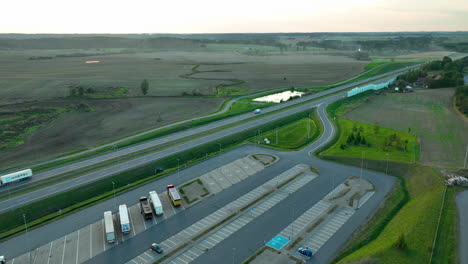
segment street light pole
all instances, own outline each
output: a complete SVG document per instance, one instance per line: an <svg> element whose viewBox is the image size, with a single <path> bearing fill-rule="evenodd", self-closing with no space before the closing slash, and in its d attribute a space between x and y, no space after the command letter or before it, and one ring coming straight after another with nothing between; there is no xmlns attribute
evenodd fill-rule
<svg viewBox="0 0 468 264"><path fill-rule="evenodd" d="M364 152L361 152L361 167L360 178L360 182L362 177L363 171L363 164L364 156Z"/></svg>
<svg viewBox="0 0 468 264"><path fill-rule="evenodd" d="M113 193L114 207L115 211L117 211L116 203L115 192L115 184L116 183L112 182L113 188Z"/></svg>
<svg viewBox="0 0 468 264"><path fill-rule="evenodd" d="M386 173L388 176L388 168L389 156L387 152L386 154L387 161L386 164Z"/></svg>
<svg viewBox="0 0 468 264"><path fill-rule="evenodd" d="M25 228L26 239L29 240L28 237L28 230L27 226L26 217L24 213L23 216L23 217ZM31 254L32 248L30 252L29 250L29 263L31 263Z"/></svg>
<svg viewBox="0 0 468 264"><path fill-rule="evenodd" d="M177 163L178 161L177 166L177 176L179 179L180 173L179 165L180 163L179 164L180 160L178 157L177 159Z"/></svg>

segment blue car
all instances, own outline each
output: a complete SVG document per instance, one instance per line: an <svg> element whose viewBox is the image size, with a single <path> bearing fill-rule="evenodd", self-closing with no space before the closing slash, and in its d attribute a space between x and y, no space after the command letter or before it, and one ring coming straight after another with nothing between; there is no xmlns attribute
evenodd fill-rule
<svg viewBox="0 0 468 264"><path fill-rule="evenodd" d="M310 257L314 254L312 252L308 247L302 248L302 247L298 249L298 252L303 255Z"/></svg>

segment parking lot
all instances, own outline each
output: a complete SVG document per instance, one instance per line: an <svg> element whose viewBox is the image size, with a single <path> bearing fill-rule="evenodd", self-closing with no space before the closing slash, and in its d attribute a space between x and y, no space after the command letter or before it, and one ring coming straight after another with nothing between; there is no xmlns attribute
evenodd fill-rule
<svg viewBox="0 0 468 264"><path fill-rule="evenodd" d="M277 176L218 210L175 235L159 244L165 249L166 255L182 246L183 248L181 252L164 263L187 263L193 260L210 248L215 246L253 220L302 187L307 183L315 179L318 175L311 172L309 166L300 164ZM142 254L127 263L138 264L150 263L156 261L162 257L148 250ZM230 217L234 217L228 223L216 228L200 238L196 238L198 234L203 234L212 227ZM269 196L263 198L264 194L268 194L272 191L275 192ZM196 242L194 245L187 247L187 243L192 244L192 241ZM252 204L252 207L245 207ZM153 256L149 260L148 256ZM279 186L280 190L276 190Z"/></svg>
<svg viewBox="0 0 468 264"><path fill-rule="evenodd" d="M166 193L160 193L159 197L163 205L164 211L163 216L157 216L153 214L152 220L144 220L140 212L140 205L138 204L128 207L129 216L131 225L131 230L129 234L123 234L118 231L120 227L120 220L116 213L113 215L114 225L116 236L116 242L112 244L108 244L105 238L104 223L103 219L65 236L40 247L29 253L24 254L16 258L11 260L11 264L30 263L36 263L40 264L44 263L51 264L82 263L110 248L115 246L129 238L172 216L185 209L184 204L179 207L173 207Z"/></svg>
<svg viewBox="0 0 468 264"><path fill-rule="evenodd" d="M82 263L103 252L122 243L127 239L150 228L155 225L177 214L188 206L184 201L180 207L174 207L166 193L158 194L165 212L160 216L153 215L152 220L146 220L142 217L139 203L128 207L131 230L129 234L123 234L120 231L120 221L117 208L113 211L114 226L116 237L116 241L112 244L108 244L105 238L104 221L103 219L40 247L29 253L24 254L11 260L11 264L18 263L72 264ZM251 157L247 156L220 167L200 177L210 190L219 192L264 169L264 165ZM214 215L209 219L205 220L204 224L208 224L213 223L225 216L220 214ZM192 234L197 231L197 227L193 225L192 229L185 229L186 234ZM167 241L168 245L174 245L177 243L169 239ZM139 197L135 197L135 202L138 202ZM251 197L256 197L254 192ZM140 194L146 196L149 194Z"/></svg>

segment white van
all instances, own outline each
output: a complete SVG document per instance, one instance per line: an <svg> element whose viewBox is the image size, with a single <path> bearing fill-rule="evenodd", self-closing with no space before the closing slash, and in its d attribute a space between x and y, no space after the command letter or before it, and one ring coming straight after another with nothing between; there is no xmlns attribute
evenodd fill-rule
<svg viewBox="0 0 468 264"><path fill-rule="evenodd" d="M155 214L158 215L158 216L163 214L163 209L162 204L157 193L154 191L150 191L149 194L149 196L151 203L153 206Z"/></svg>

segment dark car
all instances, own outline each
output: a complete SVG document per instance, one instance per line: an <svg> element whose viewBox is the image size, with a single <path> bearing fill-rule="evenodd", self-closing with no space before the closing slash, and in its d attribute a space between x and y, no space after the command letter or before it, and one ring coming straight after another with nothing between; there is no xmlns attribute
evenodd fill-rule
<svg viewBox="0 0 468 264"><path fill-rule="evenodd" d="M307 247L303 248L301 248L303 247L299 248L298 252L303 255L310 257L313 255L312 251L308 248Z"/></svg>
<svg viewBox="0 0 468 264"><path fill-rule="evenodd" d="M159 254L163 253L163 250L160 245L156 244L157 243L152 243L151 248L150 246L151 250L152 250L158 253Z"/></svg>
<svg viewBox="0 0 468 264"><path fill-rule="evenodd" d="M162 167L159 167L155 169L155 174L157 174L162 172L166 169Z"/></svg>

